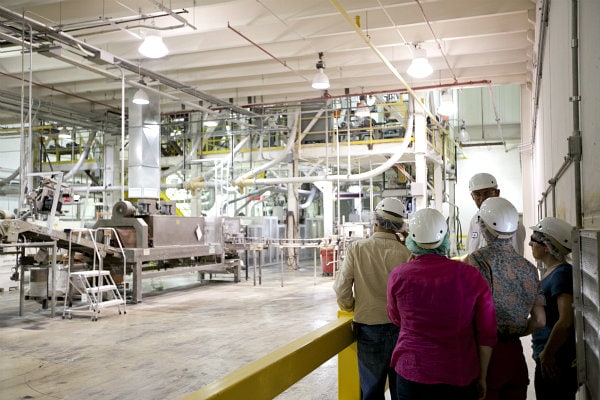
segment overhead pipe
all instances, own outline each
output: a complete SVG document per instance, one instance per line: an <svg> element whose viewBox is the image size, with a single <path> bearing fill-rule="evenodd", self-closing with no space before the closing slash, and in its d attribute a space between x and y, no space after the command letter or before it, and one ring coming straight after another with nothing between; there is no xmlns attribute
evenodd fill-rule
<svg viewBox="0 0 600 400"><path fill-rule="evenodd" d="M299 208L301 209L305 209L309 207L312 203L318 192L317 188L314 184L312 187L309 195L304 203L299 204Z"/></svg>
<svg viewBox="0 0 600 400"><path fill-rule="evenodd" d="M234 181L234 185L238 186L240 185L244 186L254 184L248 182L257 182L263 179L250 179L250 177L254 176L266 170L273 165L275 165L283 160L291 151L294 145L295 145L299 113L296 111L293 127L288 138L288 142L284 150L279 153L274 159L252 170L247 172L239 177ZM324 110L322 108L305 129L305 132L309 131L316 121L321 115ZM281 182L276 178L274 183Z"/></svg>
<svg viewBox="0 0 600 400"><path fill-rule="evenodd" d="M108 26L114 26L120 29L119 24L131 23L139 21L144 21L151 20L168 16L170 14L162 11L148 14L138 15L134 17L104 18L87 21L83 21L70 24L61 24L61 31L69 33L89 29L93 29ZM104 30L102 31L92 32L86 33L86 36L113 32L116 30ZM184 9L179 9L177 10L171 10L175 13L180 14L186 14L189 12ZM134 25L132 26L126 26L125 29L143 28L146 25ZM164 29L155 26L152 29ZM148 27L152 27L150 24Z"/></svg>
<svg viewBox="0 0 600 400"><path fill-rule="evenodd" d="M33 182L30 175L33 171L32 158L30 153L32 149L32 105L33 100L32 95L33 65L33 47L29 46L29 67L28 100L27 104L28 108L28 131L25 135L25 117L24 113L25 99L25 81L23 80L21 84L20 131L20 169L21 173L20 178L19 203L17 207L17 215L21 215L21 209L25 202L25 197L28 192L33 189ZM21 59L22 65L22 75L25 76L25 54L27 49L23 42ZM32 31L30 25L29 34L29 44L33 43ZM23 27L22 37L25 37L25 23L21 26Z"/></svg>
<svg viewBox="0 0 600 400"><path fill-rule="evenodd" d="M238 211L252 201L251 197L255 196L260 195L268 191L275 191L280 193L284 193L288 190L279 186L266 186L249 193L242 196L225 201L221 207L221 215L226 215L226 209L229 204L237 203L238 201L247 200L242 206L238 207L235 213L237 215Z"/></svg>
<svg viewBox="0 0 600 400"><path fill-rule="evenodd" d="M443 58L445 62L448 69L452 75L455 83L459 81L458 80L452 68L449 63L445 53L442 48L440 44L439 40L433 29L429 20L425 13L421 3L419 0L415 0L423 16L428 27Z"/></svg>
<svg viewBox="0 0 600 400"><path fill-rule="evenodd" d="M164 85L189 95L223 107L239 114L251 116L257 116L256 114L238 106L236 106L227 101L192 88L187 85L142 67L121 57L116 56L56 29L48 26L26 16L23 16L5 7L0 6L0 15L6 18L20 23L29 25L32 31L34 29L49 38L75 48L83 48L84 51L94 53L96 57L89 57L92 61L103 64L106 63L114 65L119 65L123 68L129 71L159 82Z"/></svg>
<svg viewBox="0 0 600 400"><path fill-rule="evenodd" d="M417 86L412 88L413 91L421 91L451 88L461 88L469 86L483 86L491 84L491 80L478 80L478 81L456 82L458 83L441 84ZM406 88L395 88L393 89L374 91L370 91L351 94L333 95L328 94L327 99L335 99L373 95L395 93L409 93ZM275 102L255 103L244 105L241 107L248 108L257 108L278 105L290 105L290 99ZM313 98L306 98L296 101L299 102L322 101L324 97L317 97Z"/></svg>
<svg viewBox="0 0 600 400"><path fill-rule="evenodd" d="M504 139L501 122L497 108L496 103L491 85L490 83L487 87L488 87L488 91L493 108L494 111L495 121L497 125L498 130L501 141L503 144L505 152L508 152L505 139Z"/></svg>
<svg viewBox="0 0 600 400"><path fill-rule="evenodd" d="M155 0L149 0L154 4L162 11L167 13L175 19L182 23L183 24L188 26L194 30L198 29L193 25L189 23L186 19L179 15L170 8L163 5L162 3Z"/></svg>
<svg viewBox="0 0 600 400"><path fill-rule="evenodd" d="M75 175L79 170L83 164L84 161L86 160L94 140L96 136L96 132L94 130L88 138L88 140L74 167L66 174L63 177L63 181L69 179Z"/></svg>
<svg viewBox="0 0 600 400"><path fill-rule="evenodd" d="M38 120L42 120L55 121L64 125L69 125L92 129L97 129L99 124L104 122L100 115L92 115L83 113L83 112L71 109L65 109L58 105L54 105L47 103L38 100L36 109L34 114ZM0 98L1 108L10 111L18 112L21 106L21 101L13 103L18 97L13 94L0 90ZM106 132L113 132L116 128L112 125L105 124L102 129ZM48 125L47 128L52 128L53 126ZM0 129L0 136L3 132ZM14 129L9 130L14 132Z"/></svg>
<svg viewBox="0 0 600 400"><path fill-rule="evenodd" d="M574 172L575 217L576 221L575 225L578 229L583 227L582 204L581 165L582 145L582 140L580 126L580 109L579 105L581 100L580 96L579 73L579 46L578 31L579 27L578 10L578 0L571 0L571 42L572 86L573 94L570 98L572 106L573 128L573 133L568 139L568 153L559 169L549 181L549 185L545 192L542 193L542 197L538 202L538 213L540 218L547 215L547 198L550 194L555 195L556 184L565 173L571 164L573 164ZM542 76L542 69L543 65L541 60L543 53L538 53L540 60L538 63L539 68L537 78L536 93L534 101L535 109L534 113L533 144L535 137L535 124L538 118L537 113L540 87L539 82ZM540 35L540 39L545 38L545 32L547 24L547 16L549 13L549 1L544 1L542 12L543 19L541 25L544 32L544 36ZM556 204L553 202L552 216L556 216ZM542 205L545 210L544 215L542 215ZM542 49L544 45L540 44L539 48Z"/></svg>
<svg viewBox="0 0 600 400"><path fill-rule="evenodd" d="M363 40L375 53L397 79L405 86L406 90L413 98L426 115L430 117L431 124L436 125L442 132L445 128L438 122L436 118L422 102L414 90L410 86L393 65L379 50L372 42L370 37L364 34L358 25L353 20L351 17L340 4L338 0L330 0L332 4L336 7L341 14L353 28L356 32Z"/></svg>
<svg viewBox="0 0 600 400"><path fill-rule="evenodd" d="M92 104L96 104L100 105L109 109L117 110L117 108L111 105L94 100L72 93L67 92L48 85L42 84L38 82L32 82L34 86L43 88L52 91L60 93L67 96L83 100ZM13 75L5 73L0 71L0 75L18 80L22 80L24 79ZM24 80L28 83L30 81Z"/></svg>
<svg viewBox="0 0 600 400"><path fill-rule="evenodd" d="M11 180L18 176L19 176L20 172L20 167L19 167L9 175L8 176L1 179L0 180L0 188L10 183Z"/></svg>
<svg viewBox="0 0 600 400"><path fill-rule="evenodd" d="M582 207L582 193L581 172L582 140L580 126L580 109L579 105L581 100L580 96L579 77L579 40L578 36L579 28L578 0L572 0L571 5L572 12L571 35L571 44L572 76L573 94L571 98L572 102L573 128L573 134L569 139L569 156L574 162L575 209L576 221L576 228L583 228Z"/></svg>
<svg viewBox="0 0 600 400"><path fill-rule="evenodd" d="M193 142L191 147L188 153L188 159L192 159L192 157L196 154L202 138L202 135L196 135ZM161 172L161 177L165 177L169 175L182 168L184 164L184 159L176 164L166 169ZM188 165L190 162L188 160Z"/></svg>
<svg viewBox="0 0 600 400"><path fill-rule="evenodd" d="M194 191L201 189L210 185L209 179L213 178L218 168L223 168L223 166L229 164L229 157L224 157L221 159L215 160L215 164L213 168L199 176L190 179L183 184L183 188ZM248 135L241 140L236 146L233 150L233 153L236 154L245 146L250 139L250 136ZM192 160L189 162L191 165L198 164L203 160Z"/></svg>
<svg viewBox="0 0 600 400"><path fill-rule="evenodd" d="M268 191L273 191L279 193L287 193L287 188L280 186L266 186L244 195L227 201L223 204L221 211L222 214L225 214L225 210L228 205L239 201L246 200L246 202L241 206L237 208L235 214L237 215L239 210L243 208L249 204L253 200L247 198L254 196L264 193ZM314 199L317 190L314 186L310 192L305 190L298 190L298 193L304 195L308 195L308 200L299 207L303 209L306 208L311 204Z"/></svg>
<svg viewBox="0 0 600 400"><path fill-rule="evenodd" d="M398 163L410 144L412 133L412 129L407 129L399 151L391 157L383 164L376 168L366 172L352 175L330 175L308 176L281 178L243 179L236 180L236 184L244 186L262 184L291 183L313 183L321 181L355 182L373 177L381 174ZM408 126L412 127L414 116L409 114Z"/></svg>
<svg viewBox="0 0 600 400"><path fill-rule="evenodd" d="M95 193L109 191L123 191L128 190L129 186L127 185L101 186L90 186L85 185L81 186L71 186L70 189L75 193L88 193L86 192ZM184 189L181 183L160 183L160 189L162 190L171 188L178 189Z"/></svg>
<svg viewBox="0 0 600 400"><path fill-rule="evenodd" d="M540 33L538 37L538 48L536 53L538 58L534 64L537 68L534 81L533 105L532 116L533 117L531 135L531 144L535 143L540 97L541 84L543 73L544 58L546 34L548 29L549 7L550 0L542 0L540 15L540 26L539 24Z"/></svg>
<svg viewBox="0 0 600 400"><path fill-rule="evenodd" d="M115 80L120 80L123 78L119 75L117 75L98 67L82 63L78 61L61 54L58 50L50 48L48 52L40 52L41 54L58 59L73 65ZM143 89L157 94L160 96L168 98L189 106L195 109L213 114L217 114L217 112L213 110L189 101L184 101L177 97L168 93L159 90L153 87L142 84L134 80L129 80L125 79L126 83L131 86L139 89ZM114 64L118 67L121 67L121 64Z"/></svg>
<svg viewBox="0 0 600 400"><path fill-rule="evenodd" d="M308 82L312 81L305 76L301 74L289 66L286 61L283 61L249 38L242 33L231 26L228 21L227 27L234 32L254 46L285 67L301 78Z"/></svg>

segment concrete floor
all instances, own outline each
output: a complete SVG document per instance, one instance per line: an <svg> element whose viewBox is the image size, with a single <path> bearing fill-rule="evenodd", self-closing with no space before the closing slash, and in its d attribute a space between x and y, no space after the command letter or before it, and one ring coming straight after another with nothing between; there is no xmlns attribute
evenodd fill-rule
<svg viewBox="0 0 600 400"><path fill-rule="evenodd" d="M321 276L319 265L316 275L312 264L297 271L281 270L279 265L263 268L262 284L255 287L251 268L248 279L236 284L227 281L198 284L194 273L144 282L144 298L142 303L127 305L127 314L119 315L116 308L103 309L97 322L92 322L89 317L78 316L62 320L62 307L58 307L55 319L34 300L25 301L24 317L18 317L18 292L4 292L0 297L0 399L161 399L178 399L277 348L334 320L337 312L332 277ZM335 357L276 398L282 400L337 400L337 358ZM531 361L529 339L523 339L527 359ZM528 399L535 399L532 384Z"/></svg>
<svg viewBox="0 0 600 400"><path fill-rule="evenodd" d="M178 285L190 283L183 288L169 290L174 278L156 279L149 283L142 303L127 305L126 314L119 315L115 307L102 310L98 322L92 322L89 317L79 316L63 320L60 306L56 318L50 318L50 310L43 310L40 303L30 300L25 302L24 317L18 317L18 292L6 292L0 296L0 399L178 399L277 348L336 319L337 307L330 277L314 276L312 267L283 272L283 288L279 266L263 269L262 285L254 286L252 277L237 284L230 282L213 282L201 285L196 283L194 274L176 278ZM337 361L335 357L281 395L277 399L337 399ZM151 293L153 289L161 286L162 290Z"/></svg>

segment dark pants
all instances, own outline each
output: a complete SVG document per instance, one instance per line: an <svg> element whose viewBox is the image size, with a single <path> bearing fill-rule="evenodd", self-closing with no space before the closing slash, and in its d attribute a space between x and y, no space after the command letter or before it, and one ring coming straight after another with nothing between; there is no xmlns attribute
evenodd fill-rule
<svg viewBox="0 0 600 400"><path fill-rule="evenodd" d="M487 380L487 393L486 400L526 400L529 381L527 365L524 355L520 339L517 337L509 339L500 339L493 350L488 369Z"/></svg>
<svg viewBox="0 0 600 400"><path fill-rule="evenodd" d="M399 327L393 324L367 325L354 322L357 340L357 346L358 366L362 400L383 400L386 386L386 381L389 377L390 392L392 395L392 400L396 400L395 393L395 387L396 373L390 366L391 358L399 333Z"/></svg>
<svg viewBox="0 0 600 400"><path fill-rule="evenodd" d="M477 386L475 382L467 387L463 387L444 384L423 384L407 380L397 374L397 385L398 400L476 400L478 396Z"/></svg>
<svg viewBox="0 0 600 400"><path fill-rule="evenodd" d="M534 382L535 386L536 398L538 400L574 400L575 398L578 386L577 373L576 367L569 365L563 365L558 376L554 379L544 378L541 373L541 366L539 360L536 360L535 378Z"/></svg>

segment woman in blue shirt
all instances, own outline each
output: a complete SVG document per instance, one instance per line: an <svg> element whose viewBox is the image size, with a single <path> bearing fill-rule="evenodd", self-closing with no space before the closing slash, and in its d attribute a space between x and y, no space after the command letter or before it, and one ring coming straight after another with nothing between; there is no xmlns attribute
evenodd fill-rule
<svg viewBox="0 0 600 400"><path fill-rule="evenodd" d="M573 227L563 220L551 217L547 217L531 228L533 232L529 244L532 248L533 257L543 264L542 282L542 290L546 299L546 323L545 327L533 333L532 338L533 356L536 362L535 381L536 400L566 400L575 399L577 388L577 375L575 363L576 358L575 349L574 315L572 306L573 300L573 289L572 266L567 261L567 257L572 248L571 234Z"/></svg>

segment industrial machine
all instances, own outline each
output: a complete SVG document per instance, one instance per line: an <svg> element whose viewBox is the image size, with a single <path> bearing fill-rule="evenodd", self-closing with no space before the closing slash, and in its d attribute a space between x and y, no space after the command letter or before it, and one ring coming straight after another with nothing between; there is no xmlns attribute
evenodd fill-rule
<svg viewBox="0 0 600 400"><path fill-rule="evenodd" d="M135 205L128 201L117 202L114 206L111 218L98 220L94 228L109 227L114 228L118 234L124 249L128 272L133 273L133 302L142 301L141 286L142 279L178 274L191 271L199 271L201 279L213 274L232 274L234 283L239 281L241 262L238 256L238 251L244 249L244 244L240 219L236 217L185 217L174 215L174 204L144 200ZM120 267L119 260L107 257L104 265L115 265L116 271Z"/></svg>
<svg viewBox="0 0 600 400"><path fill-rule="evenodd" d="M52 180L44 180L43 184L30 197L29 202L35 212L28 213L21 218L0 219L0 252L17 250L22 253L24 248L45 249L56 245L55 249L69 249L69 260L60 258L54 264L78 264L78 271L95 268L85 261L101 255L104 270L109 271L115 282L119 284L126 281L125 275L132 274L131 287L131 301L142 302L142 279L181 274L194 271L199 273L199 279L206 280L224 274L232 277L233 282L238 282L240 278L241 261L238 255L245 245L240 219L236 217L184 217L176 215L174 203L144 199L136 203L121 201L114 205L111 218L98 220L90 230L96 234L84 237L70 229L57 229L28 218L35 214L46 213L50 217L59 212L59 205L63 196L53 195L62 184L53 185ZM14 278L22 280L24 268L35 272L33 292L29 296L46 299L50 294L45 291L40 296L37 286L46 287L46 282L41 282L40 277L54 276L38 269L43 268L61 271L45 257L46 263L25 262L33 257L21 257L22 262L15 267ZM84 260L82 268L80 260Z"/></svg>

